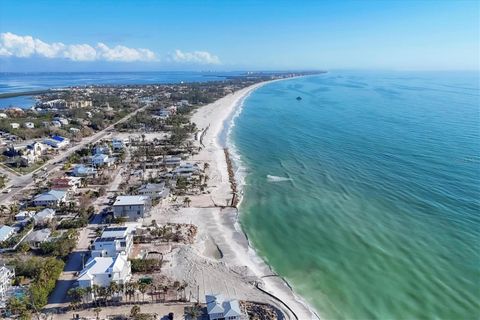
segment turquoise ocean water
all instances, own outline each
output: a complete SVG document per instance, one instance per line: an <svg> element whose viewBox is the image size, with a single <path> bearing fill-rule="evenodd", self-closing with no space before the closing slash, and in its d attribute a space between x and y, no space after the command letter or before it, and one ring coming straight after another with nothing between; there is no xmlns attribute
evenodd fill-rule
<svg viewBox="0 0 480 320"><path fill-rule="evenodd" d="M478 319L480 315L480 158L479 79L476 73L415 73L333 72L327 74L271 83L257 90L246 99L229 137L241 158L242 173L246 174L240 221L253 245L275 270L292 284L296 291L323 316L329 319Z"/></svg>

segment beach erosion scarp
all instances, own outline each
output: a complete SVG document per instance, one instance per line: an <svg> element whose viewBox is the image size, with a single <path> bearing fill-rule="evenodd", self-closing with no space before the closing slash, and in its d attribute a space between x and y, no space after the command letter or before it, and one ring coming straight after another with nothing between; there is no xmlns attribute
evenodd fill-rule
<svg viewBox="0 0 480 320"><path fill-rule="evenodd" d="M241 181L232 181L233 166L239 168L238 155L232 153L233 146L229 144L228 135L235 118L241 110L243 101L250 93L269 82L262 82L242 89L197 110L192 117L192 121L201 129L209 128L201 133L203 149L193 159L210 162L210 182L211 189L210 197L215 206L230 207L233 202L236 206L241 200L239 186ZM264 300L274 305L283 311L288 319L320 319L318 315L303 299L296 295L286 280L277 275L268 264L259 257L249 242L247 236L242 230L238 221L238 212L236 208L232 207L224 212L216 213L224 215L230 211L230 217L214 219L219 222L215 228L216 232L221 232L222 239L226 239L221 244L217 244L223 253L231 253L226 255L224 263L235 268L240 267L245 267L255 280L251 282L251 289L263 294ZM236 190L238 198L232 200L233 194ZM232 192L232 183L236 189ZM209 230L213 229L210 225Z"/></svg>

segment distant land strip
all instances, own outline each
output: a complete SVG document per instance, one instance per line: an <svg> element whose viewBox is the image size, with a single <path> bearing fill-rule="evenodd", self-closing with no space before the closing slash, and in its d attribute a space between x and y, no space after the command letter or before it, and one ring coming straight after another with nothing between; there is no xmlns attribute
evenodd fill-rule
<svg viewBox="0 0 480 320"><path fill-rule="evenodd" d="M49 89L45 89L43 90L28 91L20 92L14 92L4 93L0 93L0 98L8 98L20 96L26 96L42 94L49 92L51 92L51 90ZM59 91L61 90L57 90L55 91Z"/></svg>

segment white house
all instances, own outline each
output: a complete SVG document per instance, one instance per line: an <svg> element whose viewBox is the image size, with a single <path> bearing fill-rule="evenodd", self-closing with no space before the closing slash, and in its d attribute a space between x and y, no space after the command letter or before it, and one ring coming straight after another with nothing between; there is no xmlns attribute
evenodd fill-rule
<svg viewBox="0 0 480 320"><path fill-rule="evenodd" d="M96 154L91 157L91 161L92 165L96 167L107 166L109 167L110 166L115 162L115 159L105 154L101 153L97 154Z"/></svg>
<svg viewBox="0 0 480 320"><path fill-rule="evenodd" d="M18 123L10 123L10 124L12 128L12 129L16 129L20 128L20 124Z"/></svg>
<svg viewBox="0 0 480 320"><path fill-rule="evenodd" d="M38 206L53 207L59 206L62 202L66 202L67 197L67 193L66 191L56 190L50 190L50 191L40 194L34 197L33 202L34 206Z"/></svg>
<svg viewBox="0 0 480 320"><path fill-rule="evenodd" d="M49 208L45 208L34 215L33 218L36 225L40 225L45 224L52 220L55 214L55 210Z"/></svg>
<svg viewBox="0 0 480 320"><path fill-rule="evenodd" d="M128 220L136 220L139 218L143 218L150 215L151 199L147 196L117 196L116 200L113 205L113 213L116 218L123 217L128 218Z"/></svg>
<svg viewBox="0 0 480 320"><path fill-rule="evenodd" d="M127 258L130 253L133 243L133 239L132 230L127 227L108 227L104 229L104 230L100 238L96 239L93 244L93 248L91 251L91 257L114 257L120 254L125 254Z"/></svg>
<svg viewBox="0 0 480 320"><path fill-rule="evenodd" d="M15 275L14 268L10 269L4 265L0 267L0 301L5 302L7 299L7 292L11 287L12 280L14 279Z"/></svg>
<svg viewBox="0 0 480 320"><path fill-rule="evenodd" d="M0 227L0 242L8 240L15 232L15 229L9 226L5 225L4 225Z"/></svg>
<svg viewBox="0 0 480 320"><path fill-rule="evenodd" d="M145 196L148 196L152 199L163 199L167 197L169 193L169 188L165 187L165 183L164 182L156 184L152 183L149 183L142 186L137 190L138 194Z"/></svg>
<svg viewBox="0 0 480 320"><path fill-rule="evenodd" d="M113 281L123 285L131 279L131 263L127 259L126 255L122 254L119 254L115 257L100 257L90 258L87 262L84 269L80 273L78 280L79 287L86 288L95 285L105 287L109 285Z"/></svg>
<svg viewBox="0 0 480 320"><path fill-rule="evenodd" d="M222 295L206 295L207 310L208 314L210 320L224 319L229 320L240 320L243 314L241 312L238 300L225 300Z"/></svg>

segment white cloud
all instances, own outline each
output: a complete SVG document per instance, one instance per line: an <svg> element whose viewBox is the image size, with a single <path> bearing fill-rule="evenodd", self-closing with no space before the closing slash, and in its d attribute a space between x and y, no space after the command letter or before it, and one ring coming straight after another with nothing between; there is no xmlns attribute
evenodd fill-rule
<svg viewBox="0 0 480 320"><path fill-rule="evenodd" d="M170 56L173 61L181 63L185 63L206 64L221 64L219 57L208 52L204 51L183 52L183 51L177 49L174 53Z"/></svg>
<svg viewBox="0 0 480 320"><path fill-rule="evenodd" d="M117 61L127 62L138 61L151 61L156 60L155 53L150 50L141 48L130 48L119 45L111 48L102 43L98 43L95 47L87 44L80 44L66 45L60 42L54 43L47 43L29 36L21 36L8 32L0 34L0 56L26 57L37 56L49 58L63 58L75 61L92 61L96 60Z"/></svg>

